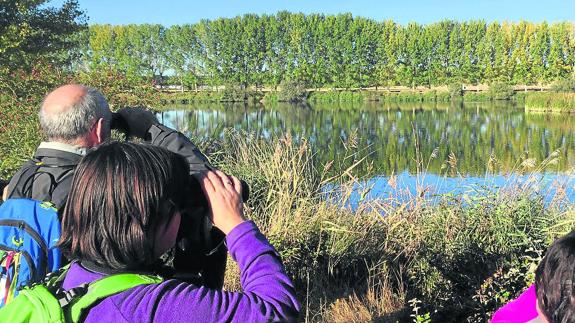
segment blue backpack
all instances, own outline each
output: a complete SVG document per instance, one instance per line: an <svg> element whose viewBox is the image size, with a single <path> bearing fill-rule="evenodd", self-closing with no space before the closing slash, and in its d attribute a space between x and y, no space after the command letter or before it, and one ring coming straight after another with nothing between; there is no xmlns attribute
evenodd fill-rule
<svg viewBox="0 0 575 323"><path fill-rule="evenodd" d="M51 203L27 199L9 199L0 205L0 307L10 302L22 287L31 283L42 281L47 273L57 271L61 264L61 253L55 246L61 234L61 227L57 212Z"/></svg>

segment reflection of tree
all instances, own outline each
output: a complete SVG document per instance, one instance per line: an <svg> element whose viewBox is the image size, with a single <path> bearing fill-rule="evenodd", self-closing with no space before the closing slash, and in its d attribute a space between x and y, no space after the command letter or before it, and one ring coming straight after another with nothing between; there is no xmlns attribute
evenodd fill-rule
<svg viewBox="0 0 575 323"><path fill-rule="evenodd" d="M557 166L560 171L573 166L575 146L575 123L566 116L554 117L546 115L526 115L522 110L511 107L494 107L487 105L477 105L465 107L454 105L417 105L391 105L374 109L342 109L316 106L312 107L279 106L272 108L219 105L207 105L195 110L164 113L164 118L189 135L201 138L222 138L224 128L239 129L254 133L263 138L269 138L289 132L296 143L303 138L308 138L316 153L316 157L321 164L334 159L339 167L349 167L356 160L367 155L378 173L383 174L397 173L407 170L413 173L417 171L417 161L421 159L428 172L443 173L450 157L460 174L480 175L485 173L492 157L496 157L498 168L494 171L505 172L513 169L521 158L529 157L541 162L555 150L561 148L561 158ZM416 155L415 142L419 142L419 155ZM436 158L428 159L437 147ZM363 170L367 169L369 163L364 163Z"/></svg>

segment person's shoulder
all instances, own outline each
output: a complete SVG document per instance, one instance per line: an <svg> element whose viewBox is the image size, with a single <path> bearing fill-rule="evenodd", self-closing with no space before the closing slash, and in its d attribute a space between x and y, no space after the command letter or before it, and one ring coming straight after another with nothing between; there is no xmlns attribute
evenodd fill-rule
<svg viewBox="0 0 575 323"><path fill-rule="evenodd" d="M537 318L538 314L536 308L536 298L535 285L533 284L523 292L520 296L506 304L495 312L490 323L501 323L524 322Z"/></svg>
<svg viewBox="0 0 575 323"><path fill-rule="evenodd" d="M95 308L96 312L109 311L118 311L125 318L131 318L130 321L148 321L152 318L160 316L165 316L165 312L173 310L175 305L189 303L196 299L201 288L195 285L178 280L170 279L156 284L149 284L137 286L109 297Z"/></svg>
<svg viewBox="0 0 575 323"><path fill-rule="evenodd" d="M146 284L137 286L112 296L117 304L124 304L128 306L132 304L136 305L143 302L146 303L154 303L164 298L174 296L181 297L185 295L189 296L191 294L195 293L200 287L189 283L174 279L170 279L154 284Z"/></svg>

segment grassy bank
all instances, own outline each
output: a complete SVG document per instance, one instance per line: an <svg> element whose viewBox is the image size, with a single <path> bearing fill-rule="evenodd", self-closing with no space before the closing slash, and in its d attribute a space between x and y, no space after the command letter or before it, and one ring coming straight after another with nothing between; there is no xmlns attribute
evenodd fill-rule
<svg viewBox="0 0 575 323"><path fill-rule="evenodd" d="M525 107L527 111L552 112L562 112L575 113L575 93L528 93L525 98Z"/></svg>
<svg viewBox="0 0 575 323"><path fill-rule="evenodd" d="M295 145L288 136L269 145L244 134L231 134L219 145L220 153L211 156L225 169L246 179L253 187L253 196L248 213L276 246L296 283L300 299L305 308L302 319L313 321L404 321L413 319L415 306L419 320L430 319L443 322L487 321L494 310L515 296L532 282L534 269L545 248L554 237L570 229L575 218L575 213L560 211L554 204L546 208L527 186L517 187L512 184L496 193L443 197L441 204L430 204L427 199L415 197L406 205L394 200L366 201L355 211L325 201L322 186L328 179L326 168L314 166L312 154L307 144ZM346 175L330 176L329 181L341 184L344 188L341 200L350 197L345 189L358 182L353 176L353 169L349 169ZM232 289L239 285L235 276L230 274L225 284Z"/></svg>

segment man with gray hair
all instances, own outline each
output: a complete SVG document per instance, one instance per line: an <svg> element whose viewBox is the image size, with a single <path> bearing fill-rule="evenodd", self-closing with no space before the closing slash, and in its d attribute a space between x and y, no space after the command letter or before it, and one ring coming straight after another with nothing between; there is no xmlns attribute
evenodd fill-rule
<svg viewBox="0 0 575 323"><path fill-rule="evenodd" d="M109 138L113 129L123 132L129 137L137 137L153 145L163 147L185 157L189 165L191 174L213 169L207 159L195 145L184 134L160 124L153 113L141 108L123 108L112 114L103 95L95 89L81 85L69 84L60 87L48 94L41 105L39 116L41 128L48 140L40 144L33 158L22 166L9 183L4 198L30 198L42 201L51 201L58 210L65 204L71 185L75 168L88 149L99 145ZM190 249L182 238L180 241L183 247L176 251L174 266L178 272L200 272L204 285L213 288L222 288L227 254L226 244L220 243L210 252L197 255L194 249ZM208 239L219 242L224 242L224 234L213 228ZM194 256L194 261L188 261L190 254ZM247 184L242 190L248 191Z"/></svg>
<svg viewBox="0 0 575 323"><path fill-rule="evenodd" d="M59 87L47 95L41 105L39 113L40 126L47 138L47 142L41 142L35 153L34 158L26 163L14 176L7 187L6 198L13 198L26 197L44 201L51 201L58 208L64 204L68 194L74 170L79 161L89 148L99 145L110 137L111 129L112 114L104 97L100 92L93 88L75 84L70 84Z"/></svg>
<svg viewBox="0 0 575 323"><path fill-rule="evenodd" d="M24 164L11 180L4 195L4 199L11 198L30 198L42 201L51 201L58 209L64 205L70 188L75 167L88 149L99 145L110 137L112 128L124 132L127 136L140 138L154 145L163 147L186 158L193 173L212 169L207 159L195 145L183 134L160 124L152 112L141 108L124 108L112 114L103 95L94 88L75 84L68 84L58 88L47 95L41 105L39 115L40 125L48 140L40 144L33 159Z"/></svg>

